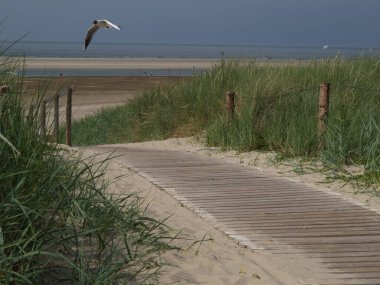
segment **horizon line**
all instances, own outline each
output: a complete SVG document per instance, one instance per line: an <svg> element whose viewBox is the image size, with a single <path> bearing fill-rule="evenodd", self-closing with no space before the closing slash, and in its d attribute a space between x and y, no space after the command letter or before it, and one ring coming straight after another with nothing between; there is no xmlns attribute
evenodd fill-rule
<svg viewBox="0 0 380 285"><path fill-rule="evenodd" d="M326 46L330 49L337 49L341 48L348 49L376 49L380 48L380 46L352 46L334 45L330 45L325 43L321 44L310 44L306 45L302 44L299 45L295 44L252 44L244 43L240 44L222 43L186 43L154 42L148 43L150 42L97 42L96 45L103 45L107 44L116 45L156 45L163 46L167 45L176 46L204 46L227 47L263 47L286 48L317 48ZM82 45L84 43L77 41L54 41L48 40L44 41L28 40L23 40L18 43L50 43L73 44L78 44ZM12 42L16 42L13 40L6 40L2 43Z"/></svg>

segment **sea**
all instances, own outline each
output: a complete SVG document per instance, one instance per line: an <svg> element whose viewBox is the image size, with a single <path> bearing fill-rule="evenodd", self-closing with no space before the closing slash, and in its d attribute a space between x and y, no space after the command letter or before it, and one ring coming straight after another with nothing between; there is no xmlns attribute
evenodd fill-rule
<svg viewBox="0 0 380 285"><path fill-rule="evenodd" d="M258 45L210 45L188 44L159 44L137 43L91 43L91 46L83 53L83 43L79 42L43 42L21 41L16 43L12 42L3 42L0 47L0 54L5 54L6 56L37 57L80 58L146 58L213 59L238 60L243 59L280 61L289 60L303 60L329 58L337 56L349 57L376 56L380 54L380 48L358 47L312 46ZM160 76L173 75L189 76L193 75L193 70L171 70L165 69L152 71L152 70L119 69L95 70L97 69L85 70L72 70L68 69L59 71L69 76L122 76L149 75ZM43 76L56 71L38 70L30 69L25 71L25 76ZM6 52L1 52L5 48Z"/></svg>

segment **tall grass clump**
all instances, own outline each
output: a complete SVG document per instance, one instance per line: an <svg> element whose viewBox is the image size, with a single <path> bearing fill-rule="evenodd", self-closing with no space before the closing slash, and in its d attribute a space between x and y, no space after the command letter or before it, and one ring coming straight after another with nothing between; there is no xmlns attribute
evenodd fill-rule
<svg viewBox="0 0 380 285"><path fill-rule="evenodd" d="M160 254L176 247L171 244L176 235L162 221L158 221L148 215L139 198L133 194L117 195L107 192L108 183L103 176L107 161L94 158L89 160L70 155L59 146L47 143L45 138L38 133L37 118L40 100L36 97L34 113L26 120L21 96L22 88L22 79L13 74L19 70L18 64L12 65L9 58L6 63L0 64L0 83L6 83L9 87L8 92L0 96L0 265L0 284L156 284L158 271L163 265Z"/></svg>
<svg viewBox="0 0 380 285"><path fill-rule="evenodd" d="M364 165L366 179L372 183L379 183L380 159L380 73L379 60L375 58L359 58L353 59L336 58L332 59L274 66L265 66L254 64L241 69L241 77L246 81L242 81L236 87L239 91L238 104L239 110L232 123L222 115L207 126L207 140L209 144L226 148L250 151L259 149L276 151L285 157L304 156L309 157L318 157L326 163L337 165L357 164ZM330 106L327 131L322 141L317 136L317 124L319 85L324 82L331 82Z"/></svg>

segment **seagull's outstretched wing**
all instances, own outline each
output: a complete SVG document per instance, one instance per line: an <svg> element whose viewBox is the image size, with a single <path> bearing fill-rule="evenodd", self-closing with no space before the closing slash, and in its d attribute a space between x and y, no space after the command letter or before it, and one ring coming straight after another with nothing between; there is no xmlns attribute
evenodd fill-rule
<svg viewBox="0 0 380 285"><path fill-rule="evenodd" d="M109 28L113 28L119 30L121 29L120 26L117 25L109 21L104 19L105 22Z"/></svg>
<svg viewBox="0 0 380 285"><path fill-rule="evenodd" d="M95 20L92 25L87 32L83 49L84 52L90 43L96 31L100 28L104 28L108 29L113 28L119 30L120 30L120 27L117 25L105 19L101 20Z"/></svg>
<svg viewBox="0 0 380 285"><path fill-rule="evenodd" d="M93 24L89 29L87 32L87 33L84 44L83 50L87 50L86 49L90 43L92 39L92 38L95 33L99 28L97 25Z"/></svg>

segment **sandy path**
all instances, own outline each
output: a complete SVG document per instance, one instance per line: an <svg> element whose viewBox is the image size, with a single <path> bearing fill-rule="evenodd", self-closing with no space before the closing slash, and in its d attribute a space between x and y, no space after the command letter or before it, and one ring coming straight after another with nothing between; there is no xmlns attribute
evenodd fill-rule
<svg viewBox="0 0 380 285"><path fill-rule="evenodd" d="M169 217L166 224L177 230L181 230L184 237L191 239L191 241L178 241L179 245L186 249L191 245L194 240L206 240L201 244L197 244L188 250L166 253L162 259L171 265L165 268L160 279L160 284L196 284L219 285L276 285L280 284L293 285L302 284L291 275L284 270L283 266L275 263L265 255L253 252L249 249L240 246L206 221L187 208L182 206L175 198L158 188L138 174L130 170L122 158L115 158L110 161L106 174L109 180L122 176L122 178L118 178L111 188L114 193L122 193L137 192L146 199L146 203L149 204L148 213L159 219L165 219ZM81 149L86 157L105 152L102 148L91 147ZM167 147L167 142L162 142L161 146Z"/></svg>
<svg viewBox="0 0 380 285"><path fill-rule="evenodd" d="M169 268L161 282L165 284L170 282L186 282L177 284L309 284L307 280L331 277L326 272L326 276L313 275L314 269L310 273L305 272L305 268L314 268L319 265L304 257L304 254L297 254L293 257L269 255L264 254L260 251L252 252L245 248L238 246L224 234L215 229L212 224L201 218L187 208L181 206L179 202L170 195L146 181L136 174L132 174L123 182L118 181L114 191L125 191L136 189L149 200L151 213L155 216L164 218L170 216L168 224L177 229L183 229L185 234L194 239L202 239L204 235L213 239L204 243L196 254L198 246L188 251L166 255L167 261L180 267ZM206 157L213 157L249 167L254 164L256 168L261 168L269 175L284 177L291 180L298 181L325 192L340 192L342 199L352 200L356 203L376 211L379 210L379 199L368 195L352 195L353 188L349 185L344 186L339 182L326 185L323 181L325 177L319 173L300 175L295 175L290 165L272 165L270 154L254 153L239 154L232 152L221 152L214 148L208 148L193 139L173 139L165 141L147 142L127 145L150 149L177 150L196 153ZM126 164L121 156L113 160L112 168L107 173L112 177L130 173ZM104 152L105 148L99 147L85 148L88 153ZM302 282L293 276L304 276ZM257 279L255 274L259 275L261 279ZM193 280L187 283L186 280Z"/></svg>

